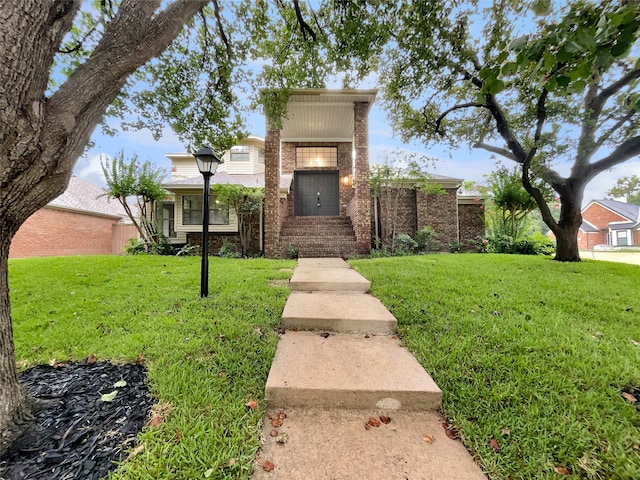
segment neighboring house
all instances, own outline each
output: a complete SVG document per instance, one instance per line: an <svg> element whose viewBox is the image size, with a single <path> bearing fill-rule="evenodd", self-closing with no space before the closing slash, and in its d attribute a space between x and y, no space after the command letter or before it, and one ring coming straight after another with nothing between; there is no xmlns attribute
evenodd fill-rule
<svg viewBox="0 0 640 480"><path fill-rule="evenodd" d="M122 206L115 200L109 200L105 195L105 191L73 175L68 186L64 193L36 212L22 225L12 241L9 258L54 256L109 254L123 254L125 245L130 238L138 238L138 232L130 222Z"/></svg>
<svg viewBox="0 0 640 480"><path fill-rule="evenodd" d="M615 200L592 200L582 211L583 222L580 228L578 238L579 250L592 250L599 245L615 247L636 246L640 245L640 206Z"/></svg>
<svg viewBox="0 0 640 480"><path fill-rule="evenodd" d="M276 258L287 256L289 252L296 251L302 256L342 256L369 253L372 245L373 211L369 175L368 140L368 115L377 90L351 90L302 89L293 91L281 129L268 128L265 140L255 137L249 137L224 155L224 161L210 183L231 183L265 188L263 210L251 244L253 251L262 250L267 257ZM443 243L462 242L484 233L482 200L456 195L462 180L447 177L433 177L445 187L446 194L423 194L412 189L406 191L406 210L412 211L406 232L411 234L427 225L435 229ZM172 179L162 186L173 193L173 198L164 203L161 214L165 234L175 243L201 243L201 220L203 180L190 153L168 154L172 162ZM234 213L211 196L210 251L215 253L225 240L239 245L237 221Z"/></svg>

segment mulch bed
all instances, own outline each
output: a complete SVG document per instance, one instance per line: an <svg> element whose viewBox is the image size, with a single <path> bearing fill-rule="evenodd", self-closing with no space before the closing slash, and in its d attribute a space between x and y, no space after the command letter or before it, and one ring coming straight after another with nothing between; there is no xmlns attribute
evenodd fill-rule
<svg viewBox="0 0 640 480"><path fill-rule="evenodd" d="M86 362L50 366L41 364L23 372L20 377L22 384L41 405L35 416L35 421L29 430L16 440L0 460L0 479L66 480L75 479L96 480L107 476L116 466L114 462L122 461L126 450L135 444L137 435L147 421L153 401L149 396L144 367L137 364L115 365L104 362L94 362L89 358ZM112 401L103 401L100 396L117 391ZM113 387L121 380L126 382L125 386Z"/></svg>

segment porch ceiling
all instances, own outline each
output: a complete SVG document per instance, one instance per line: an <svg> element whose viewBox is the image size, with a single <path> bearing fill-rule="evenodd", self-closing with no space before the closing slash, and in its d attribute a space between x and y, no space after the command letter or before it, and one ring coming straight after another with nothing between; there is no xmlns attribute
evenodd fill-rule
<svg viewBox="0 0 640 480"><path fill-rule="evenodd" d="M349 142L353 140L354 130L354 102L369 102L370 108L373 103L377 90L346 90L302 89L293 91L287 106L287 118L283 120L283 127L281 131L281 141L312 141L316 142L329 141L340 141Z"/></svg>

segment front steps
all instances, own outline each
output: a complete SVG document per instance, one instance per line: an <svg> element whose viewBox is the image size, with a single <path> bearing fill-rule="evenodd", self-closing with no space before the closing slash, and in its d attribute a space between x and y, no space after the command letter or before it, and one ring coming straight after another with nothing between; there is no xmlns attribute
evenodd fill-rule
<svg viewBox="0 0 640 480"><path fill-rule="evenodd" d="M297 249L299 258L338 257L344 258L349 255L367 252L358 247L354 230L350 218L345 216L309 216L303 217L291 216L285 218L280 235L280 241L286 252L289 247Z"/></svg>

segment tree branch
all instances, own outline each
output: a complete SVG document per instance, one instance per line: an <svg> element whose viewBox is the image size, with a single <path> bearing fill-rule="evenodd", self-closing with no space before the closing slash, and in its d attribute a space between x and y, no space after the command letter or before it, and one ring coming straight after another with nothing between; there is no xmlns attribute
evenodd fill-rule
<svg viewBox="0 0 640 480"><path fill-rule="evenodd" d="M634 116L636 112L632 108L627 114L622 117L595 142L595 146L594 151L600 147L620 128L629 120Z"/></svg>
<svg viewBox="0 0 640 480"><path fill-rule="evenodd" d="M480 148L488 151L502 156L510 160L518 161L514 154L510 150L491 145L485 143L480 141L472 145L474 149L475 148Z"/></svg>
<svg viewBox="0 0 640 480"><path fill-rule="evenodd" d="M316 41L316 35L312 28L307 24L302 15L299 4L299 0L293 0L293 4L294 4L297 21L304 39L307 40L307 33L312 37L313 41Z"/></svg>
<svg viewBox="0 0 640 480"><path fill-rule="evenodd" d="M223 26L222 20L220 14L220 9L218 4L218 0L213 0L214 8L215 15L220 37L225 45L227 53L227 57L231 59L231 47L228 39L225 33ZM203 17L204 19L204 14Z"/></svg>
<svg viewBox="0 0 640 480"><path fill-rule="evenodd" d="M529 174L530 170L530 165L532 158L527 158L522 164L522 184L525 189L535 200L540 210L543 220L555 234L559 230L559 226L554 218L544 197L541 191L531 183Z"/></svg>
<svg viewBox="0 0 640 480"><path fill-rule="evenodd" d="M589 180L605 170L621 163L640 154L640 136L636 136L626 140L616 147L612 153L605 157L589 165L589 169L585 178Z"/></svg>
<svg viewBox="0 0 640 480"><path fill-rule="evenodd" d="M435 132L444 137L444 132L440 131L440 126L443 119L450 113L457 110L466 108L479 107L486 108L486 105L480 103L474 102L468 102L470 103L459 104L452 107L443 112L436 120L435 125Z"/></svg>

